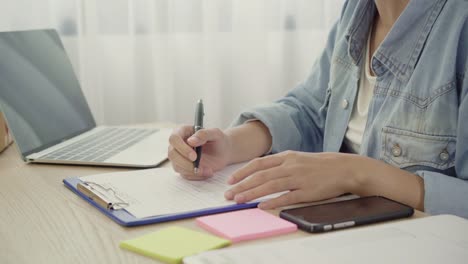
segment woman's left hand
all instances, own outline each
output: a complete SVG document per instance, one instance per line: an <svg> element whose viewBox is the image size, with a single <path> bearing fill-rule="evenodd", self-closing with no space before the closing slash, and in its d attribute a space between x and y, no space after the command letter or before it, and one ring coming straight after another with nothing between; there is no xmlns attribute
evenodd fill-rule
<svg viewBox="0 0 468 264"><path fill-rule="evenodd" d="M245 166L237 171L229 178L228 183L233 184L239 183L225 193L225 197L230 200L234 200L238 203L243 203L271 194L280 192L289 191L276 198L260 203L259 207L263 209L270 209L302 202L309 202L322 200L332 198L348 192L352 192L353 186L356 184L351 169L353 160L360 157L357 155L338 153L312 153L292 151L286 151L277 154L254 159Z"/></svg>

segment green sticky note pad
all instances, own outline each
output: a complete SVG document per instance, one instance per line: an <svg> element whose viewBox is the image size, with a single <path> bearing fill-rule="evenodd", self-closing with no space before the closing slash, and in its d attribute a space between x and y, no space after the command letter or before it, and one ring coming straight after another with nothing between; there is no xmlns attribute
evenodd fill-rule
<svg viewBox="0 0 468 264"><path fill-rule="evenodd" d="M120 247L134 252L160 260L169 263L182 263L182 259L187 256L193 255L201 252L213 249L220 248L230 245L230 241L211 235L180 227L170 227L133 239L120 242Z"/></svg>

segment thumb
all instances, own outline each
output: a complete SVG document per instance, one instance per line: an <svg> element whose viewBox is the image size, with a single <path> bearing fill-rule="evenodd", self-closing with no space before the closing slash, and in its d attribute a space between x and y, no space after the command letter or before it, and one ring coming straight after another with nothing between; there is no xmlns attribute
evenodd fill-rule
<svg viewBox="0 0 468 264"><path fill-rule="evenodd" d="M209 141L216 141L222 139L224 136L224 132L218 128L213 128L209 129L202 129L198 131L197 132L187 139L187 143L191 146L193 147L197 147L205 144Z"/></svg>

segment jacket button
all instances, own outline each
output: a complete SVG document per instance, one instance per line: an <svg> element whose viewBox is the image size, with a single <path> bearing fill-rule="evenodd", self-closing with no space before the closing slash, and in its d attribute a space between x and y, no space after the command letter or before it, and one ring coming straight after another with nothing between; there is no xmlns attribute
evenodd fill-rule
<svg viewBox="0 0 468 264"><path fill-rule="evenodd" d="M341 105L343 109L347 109L349 104L348 100L345 99L343 100Z"/></svg>
<svg viewBox="0 0 468 264"><path fill-rule="evenodd" d="M391 152L392 150L392 154L394 157L398 157L401 156L402 151L400 146L398 145L400 144L396 144L392 147Z"/></svg>
<svg viewBox="0 0 468 264"><path fill-rule="evenodd" d="M449 152L448 154L447 150L443 150L439 155L439 158L443 161L447 161L449 158Z"/></svg>

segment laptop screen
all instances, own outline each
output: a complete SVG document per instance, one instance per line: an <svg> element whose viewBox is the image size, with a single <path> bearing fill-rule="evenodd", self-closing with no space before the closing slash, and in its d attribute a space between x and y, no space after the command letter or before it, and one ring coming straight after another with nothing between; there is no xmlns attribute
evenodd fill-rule
<svg viewBox="0 0 468 264"><path fill-rule="evenodd" d="M0 33L0 106L16 143L24 157L30 154L58 143L95 127L95 122L83 94L70 62L58 35L55 30L35 30L31 31L5 32Z"/></svg>

